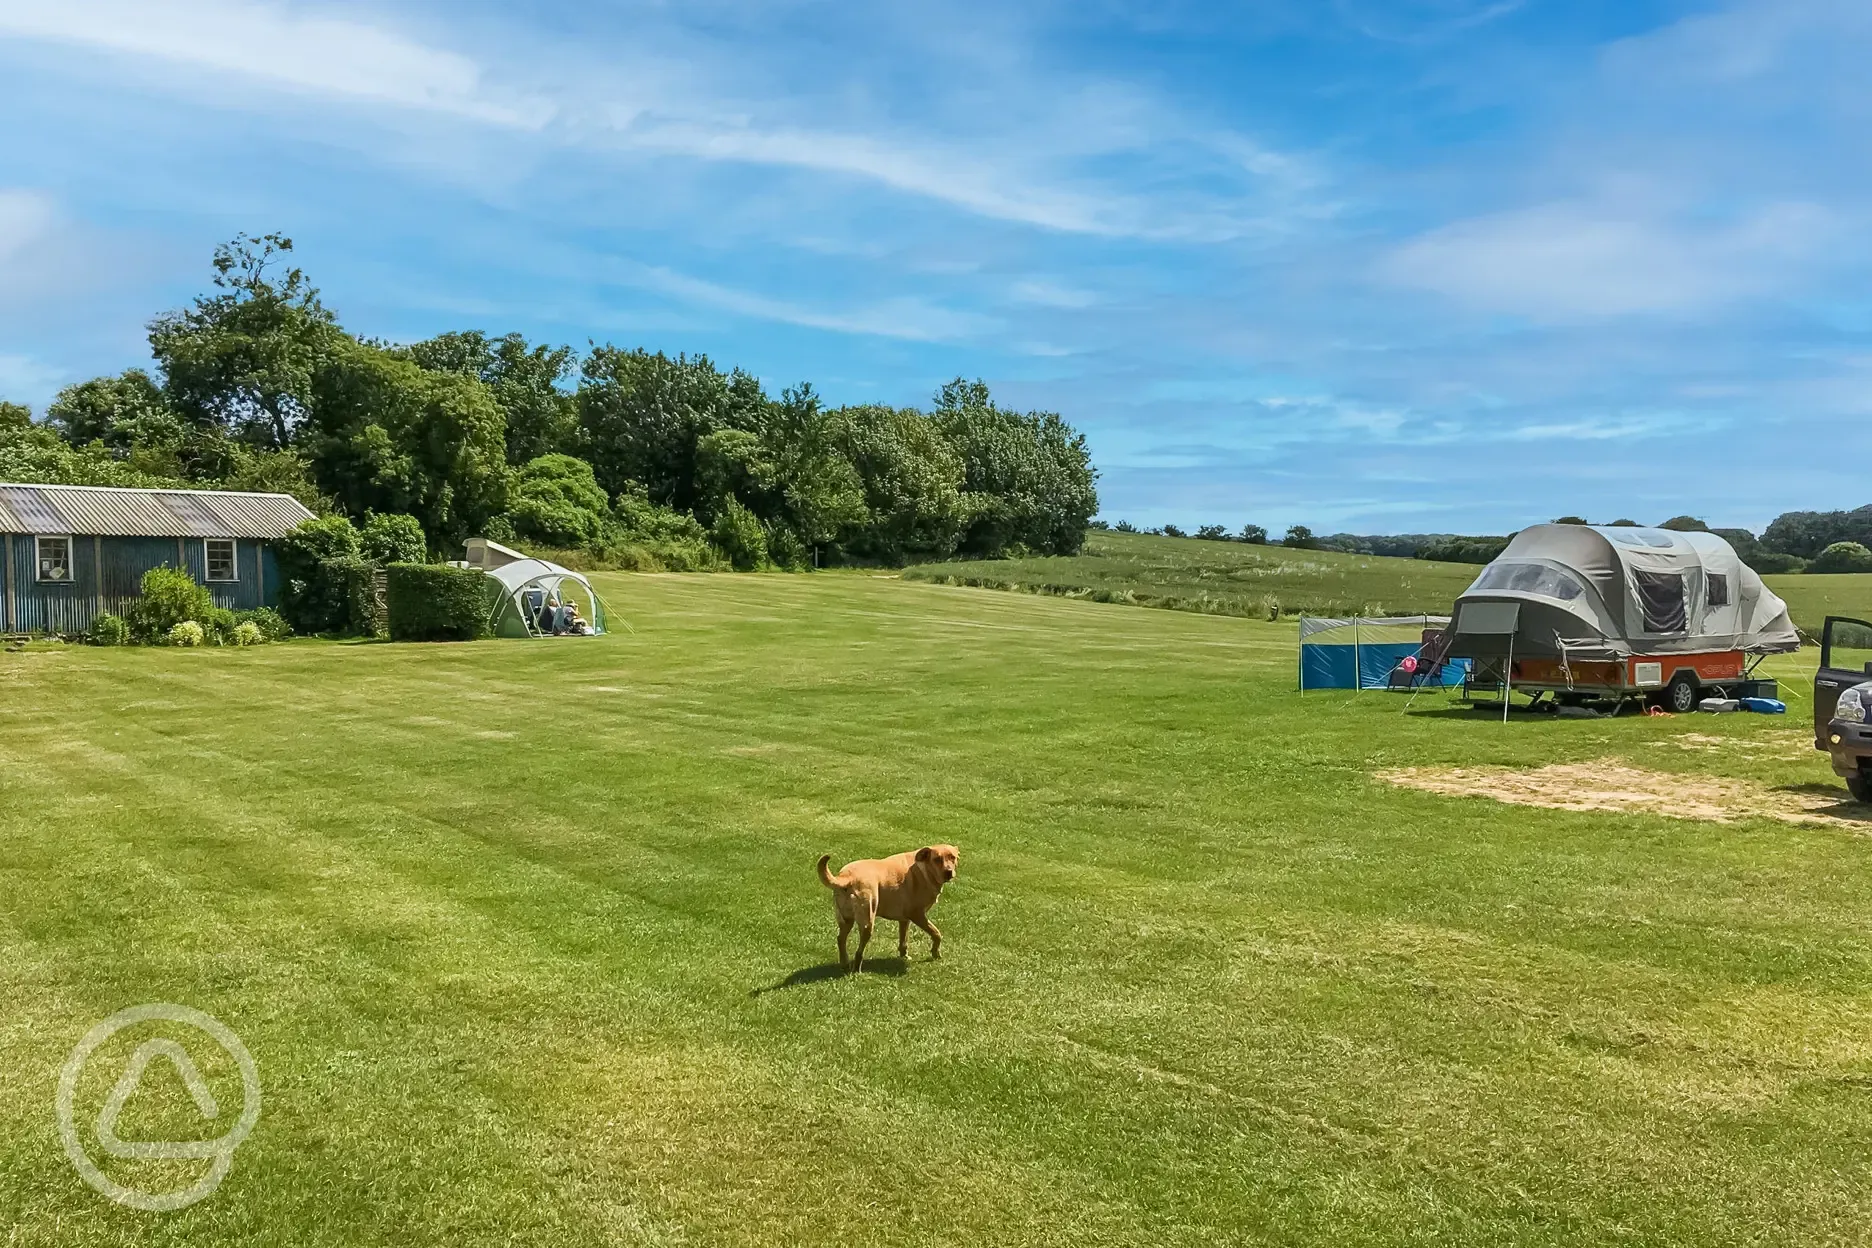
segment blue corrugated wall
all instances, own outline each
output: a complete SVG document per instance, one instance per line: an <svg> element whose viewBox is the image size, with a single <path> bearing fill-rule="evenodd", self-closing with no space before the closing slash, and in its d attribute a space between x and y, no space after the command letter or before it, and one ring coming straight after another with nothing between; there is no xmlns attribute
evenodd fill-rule
<svg viewBox="0 0 1872 1248"><path fill-rule="evenodd" d="M74 580L65 584L42 584L36 580L35 544L32 536L0 535L0 560L11 547L12 565L9 592L0 602L0 631L75 634L86 631L98 610L121 615L138 594L143 573L157 566L185 566L199 582L206 575L202 539L89 537L72 538ZM209 585L216 605L240 611L278 602L280 581L273 552L263 544L244 540L237 544L238 582ZM0 561L0 581L4 581L4 563Z"/></svg>

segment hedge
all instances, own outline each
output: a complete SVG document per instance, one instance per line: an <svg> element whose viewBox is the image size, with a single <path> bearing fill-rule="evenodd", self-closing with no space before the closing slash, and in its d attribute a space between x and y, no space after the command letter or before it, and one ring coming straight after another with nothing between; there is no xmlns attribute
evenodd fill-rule
<svg viewBox="0 0 1872 1248"><path fill-rule="evenodd" d="M477 569L440 565L398 563L387 568L387 596L390 638L394 641L424 641L471 640L488 635L488 620L497 583Z"/></svg>
<svg viewBox="0 0 1872 1248"><path fill-rule="evenodd" d="M343 555L311 561L301 574L288 580L281 595L281 612L293 630L302 634L332 634L373 636L379 633L375 596L376 564L356 555Z"/></svg>

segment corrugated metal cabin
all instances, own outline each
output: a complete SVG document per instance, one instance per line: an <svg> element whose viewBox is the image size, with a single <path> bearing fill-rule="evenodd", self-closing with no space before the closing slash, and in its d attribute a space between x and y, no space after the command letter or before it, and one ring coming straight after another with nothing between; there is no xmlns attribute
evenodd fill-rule
<svg viewBox="0 0 1872 1248"><path fill-rule="evenodd" d="M202 490L176 490L0 483L0 572L5 578L0 602L0 632L80 634L101 611L121 615L138 594L143 573L162 564L183 568L210 590L217 605L238 611L278 603L279 577L270 545L313 514L288 495Z"/></svg>

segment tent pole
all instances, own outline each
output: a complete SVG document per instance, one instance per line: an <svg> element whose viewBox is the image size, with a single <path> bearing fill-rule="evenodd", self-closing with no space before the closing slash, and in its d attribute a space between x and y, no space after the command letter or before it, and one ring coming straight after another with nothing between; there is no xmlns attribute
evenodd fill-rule
<svg viewBox="0 0 1872 1248"><path fill-rule="evenodd" d="M1514 634L1510 632L1509 637L1507 662L1503 671L1503 722L1505 726L1508 721L1508 717L1512 691L1512 661Z"/></svg>
<svg viewBox="0 0 1872 1248"><path fill-rule="evenodd" d="M1355 660L1354 669L1355 693L1364 691L1362 676L1362 666L1358 617L1353 617Z"/></svg>

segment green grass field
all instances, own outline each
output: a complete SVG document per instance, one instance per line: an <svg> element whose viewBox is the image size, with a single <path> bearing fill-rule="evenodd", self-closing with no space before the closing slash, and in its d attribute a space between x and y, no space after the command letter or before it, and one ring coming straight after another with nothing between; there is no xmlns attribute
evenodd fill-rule
<svg viewBox="0 0 1872 1248"><path fill-rule="evenodd" d="M1207 613L1266 619L1271 607L1293 614L1334 615L1444 613L1481 570L1476 566L1182 538L1092 530L1079 556L963 561L917 565L905 570L906 579L997 589L1013 589Z"/></svg>
<svg viewBox="0 0 1872 1248"><path fill-rule="evenodd" d="M1414 560L1093 530L1080 556L962 561L918 565L905 571L905 579L996 589L1010 589L1095 600L1264 619L1273 608L1287 613L1326 616L1447 613L1456 597L1480 574L1479 566ZM1767 583L1788 602L1797 625L1816 633L1828 613L1872 618L1872 574L1820 576L1794 575L1766 577Z"/></svg>
<svg viewBox="0 0 1872 1248"><path fill-rule="evenodd" d="M1872 574L1793 574L1764 577L1765 583L1788 604L1790 613L1797 625L1817 638L1827 615L1845 615L1872 621Z"/></svg>
<svg viewBox="0 0 1872 1248"><path fill-rule="evenodd" d="M1426 698L1292 693L1292 626L847 575L604 577L612 608L635 628L603 639L434 646L299 643L247 651L40 649L0 657L0 1201L17 1245L999 1244L1862 1244L1872 1209L1872 847L1797 715L1509 722ZM60 1064L95 1021L148 1000L187 1003L231 1025L258 1061L265 1109L218 1192L177 1214L123 1210L86 1188L62 1153L53 1109ZM1554 810L1392 788L1381 769L1610 759L1701 785L1722 776L1837 809L1826 825ZM937 841L961 846L961 874L933 915L945 932L944 961L896 960L889 930L867 974L836 975L831 908L811 865ZM208 1135L178 1089L152 1077L119 1121L125 1139ZM106 1047L77 1087L93 1118L128 1050ZM127 1181L200 1174L204 1162L107 1161ZM206 1065L222 1106L240 1094Z"/></svg>

